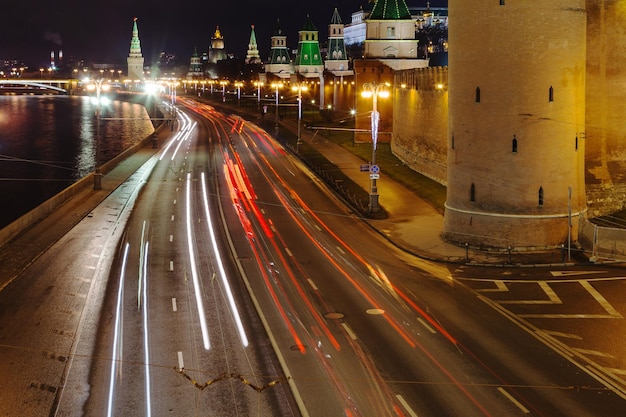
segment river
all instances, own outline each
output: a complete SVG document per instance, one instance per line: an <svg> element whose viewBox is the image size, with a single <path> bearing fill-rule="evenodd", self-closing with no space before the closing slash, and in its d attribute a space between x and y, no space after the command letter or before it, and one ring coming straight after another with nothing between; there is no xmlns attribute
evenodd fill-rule
<svg viewBox="0 0 626 417"><path fill-rule="evenodd" d="M101 105L99 124L96 115L97 106L89 97L81 96L0 96L0 196L0 229L65 188L93 171L97 160L99 165L109 160L152 133L154 129L144 106L124 101L113 101L106 105Z"/></svg>

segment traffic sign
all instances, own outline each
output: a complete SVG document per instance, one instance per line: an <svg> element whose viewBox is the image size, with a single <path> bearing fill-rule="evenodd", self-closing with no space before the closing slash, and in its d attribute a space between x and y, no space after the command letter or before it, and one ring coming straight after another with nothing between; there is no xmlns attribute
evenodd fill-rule
<svg viewBox="0 0 626 417"><path fill-rule="evenodd" d="M380 178L380 174L370 174L370 179L378 179Z"/></svg>
<svg viewBox="0 0 626 417"><path fill-rule="evenodd" d="M370 165L368 164L361 164L360 167L360 172L369 172L370 170Z"/></svg>
<svg viewBox="0 0 626 417"><path fill-rule="evenodd" d="M370 168L369 172L372 174L379 174L380 172L380 167L377 165L371 165Z"/></svg>

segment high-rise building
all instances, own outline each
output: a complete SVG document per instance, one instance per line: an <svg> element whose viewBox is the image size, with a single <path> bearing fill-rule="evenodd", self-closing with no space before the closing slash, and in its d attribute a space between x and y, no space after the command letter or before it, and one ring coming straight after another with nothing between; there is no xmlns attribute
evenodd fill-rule
<svg viewBox="0 0 626 417"><path fill-rule="evenodd" d="M224 38L220 31L219 26L217 26L213 36L211 38L208 59L209 63L215 64L219 61L226 59L226 55L225 48Z"/></svg>

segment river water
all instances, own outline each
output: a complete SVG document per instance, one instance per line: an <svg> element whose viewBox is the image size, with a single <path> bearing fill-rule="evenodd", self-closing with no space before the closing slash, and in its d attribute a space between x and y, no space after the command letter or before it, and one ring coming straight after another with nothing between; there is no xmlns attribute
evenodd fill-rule
<svg viewBox="0 0 626 417"><path fill-rule="evenodd" d="M0 96L0 229L94 170L97 157L98 165L111 159L152 133L154 129L144 106L123 101L113 101L107 105L101 105L100 118L95 117L97 106L89 97L77 96Z"/></svg>

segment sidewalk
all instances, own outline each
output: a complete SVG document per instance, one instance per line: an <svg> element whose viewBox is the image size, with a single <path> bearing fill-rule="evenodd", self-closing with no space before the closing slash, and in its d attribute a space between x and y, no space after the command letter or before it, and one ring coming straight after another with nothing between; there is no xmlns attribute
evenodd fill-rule
<svg viewBox="0 0 626 417"><path fill-rule="evenodd" d="M445 242L441 237L444 221L443 216L417 195L399 183L384 175L384 167L381 167L381 176L377 183L380 204L389 215L385 220L365 219L368 224L397 247L422 258L444 262L475 265L502 266L557 266L572 265L576 263L587 263L587 259L579 253L567 260L567 252L561 249L557 249L533 252L483 251L462 247ZM339 145L308 130L301 130L301 139L311 144L332 163L340 169L357 184L365 190L370 190L370 181L368 173L360 172L359 166L365 161ZM280 123L282 128L297 132L297 121L283 119Z"/></svg>

